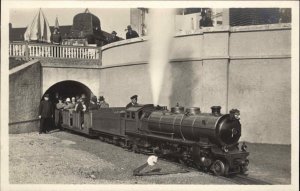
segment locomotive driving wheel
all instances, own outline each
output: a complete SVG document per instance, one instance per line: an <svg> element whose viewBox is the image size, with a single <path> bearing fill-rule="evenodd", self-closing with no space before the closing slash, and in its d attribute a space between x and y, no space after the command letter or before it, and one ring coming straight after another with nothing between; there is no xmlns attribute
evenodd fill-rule
<svg viewBox="0 0 300 191"><path fill-rule="evenodd" d="M212 170L216 176L222 176L226 174L226 167L224 163L220 160L216 160L212 165Z"/></svg>

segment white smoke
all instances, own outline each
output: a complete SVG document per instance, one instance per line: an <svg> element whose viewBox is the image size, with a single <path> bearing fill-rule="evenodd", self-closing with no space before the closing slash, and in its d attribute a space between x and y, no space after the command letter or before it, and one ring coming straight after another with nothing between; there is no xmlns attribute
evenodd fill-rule
<svg viewBox="0 0 300 191"><path fill-rule="evenodd" d="M150 52L149 69L150 73L152 92L153 102L154 106L158 104L160 94L163 83L163 79L166 66L169 62L169 58L171 42L173 38L175 29L175 9L150 9L149 14L149 30Z"/></svg>

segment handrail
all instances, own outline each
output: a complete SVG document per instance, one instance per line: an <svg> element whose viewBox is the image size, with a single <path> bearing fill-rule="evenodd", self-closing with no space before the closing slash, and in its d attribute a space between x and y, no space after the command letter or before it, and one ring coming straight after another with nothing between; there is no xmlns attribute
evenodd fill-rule
<svg viewBox="0 0 300 191"><path fill-rule="evenodd" d="M13 42L9 43L9 56L12 57L24 57L28 59L31 58L60 58L64 59L68 58L73 59L90 59L94 60L97 59L101 59L101 48L97 47L81 46L73 46L46 44L38 43L18 42Z"/></svg>

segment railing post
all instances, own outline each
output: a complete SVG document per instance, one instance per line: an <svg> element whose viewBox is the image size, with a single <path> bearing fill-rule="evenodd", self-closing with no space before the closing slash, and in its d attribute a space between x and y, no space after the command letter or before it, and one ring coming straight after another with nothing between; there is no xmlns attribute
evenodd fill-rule
<svg viewBox="0 0 300 191"><path fill-rule="evenodd" d="M28 43L26 40L25 45L25 60L27 60L28 62L29 58L29 50Z"/></svg>

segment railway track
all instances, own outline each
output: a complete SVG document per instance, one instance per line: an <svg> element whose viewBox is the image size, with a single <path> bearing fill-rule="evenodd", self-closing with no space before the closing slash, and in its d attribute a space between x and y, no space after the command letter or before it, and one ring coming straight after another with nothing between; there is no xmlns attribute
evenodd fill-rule
<svg viewBox="0 0 300 191"><path fill-rule="evenodd" d="M154 172L147 175L142 175L140 176L157 175L163 175L180 173L195 172L201 172L212 176L216 176L209 172L204 172L200 171L194 167L186 164L182 164L178 162L174 161L170 158L169 158L168 154L166 155L159 156L159 159L177 166L180 167L181 170L177 172L174 171L170 172L163 173L159 172L156 173ZM216 177L233 183L241 185L271 185L271 183L261 180L250 177L246 175L233 175L225 177L221 176ZM153 155L154 153L150 152L152 153L138 152L141 154L149 155ZM104 141L104 140L101 142L107 142L105 143L113 144L112 142ZM124 148L125 151L132 152L132 150L126 149Z"/></svg>
<svg viewBox="0 0 300 191"><path fill-rule="evenodd" d="M233 176L225 177L220 177L231 182L242 185L271 185L271 183L261 180L251 177L244 175L231 175Z"/></svg>
<svg viewBox="0 0 300 191"><path fill-rule="evenodd" d="M231 175L226 177L220 176L216 177L233 183L240 185L271 185L271 183L248 176L249 175ZM197 172L201 172L194 167L190 166L188 166L185 164L177 163L179 162L170 161L170 159L162 157L163 158L159 157L159 159L177 166L180 167L181 171L176 172L178 173ZM211 173L207 172L202 172L203 173L213 176L216 176ZM152 175L165 175L160 173L157 174L153 173ZM165 173L167 174L177 173L175 172L169 172L171 173ZM148 153L147 155L149 155Z"/></svg>

